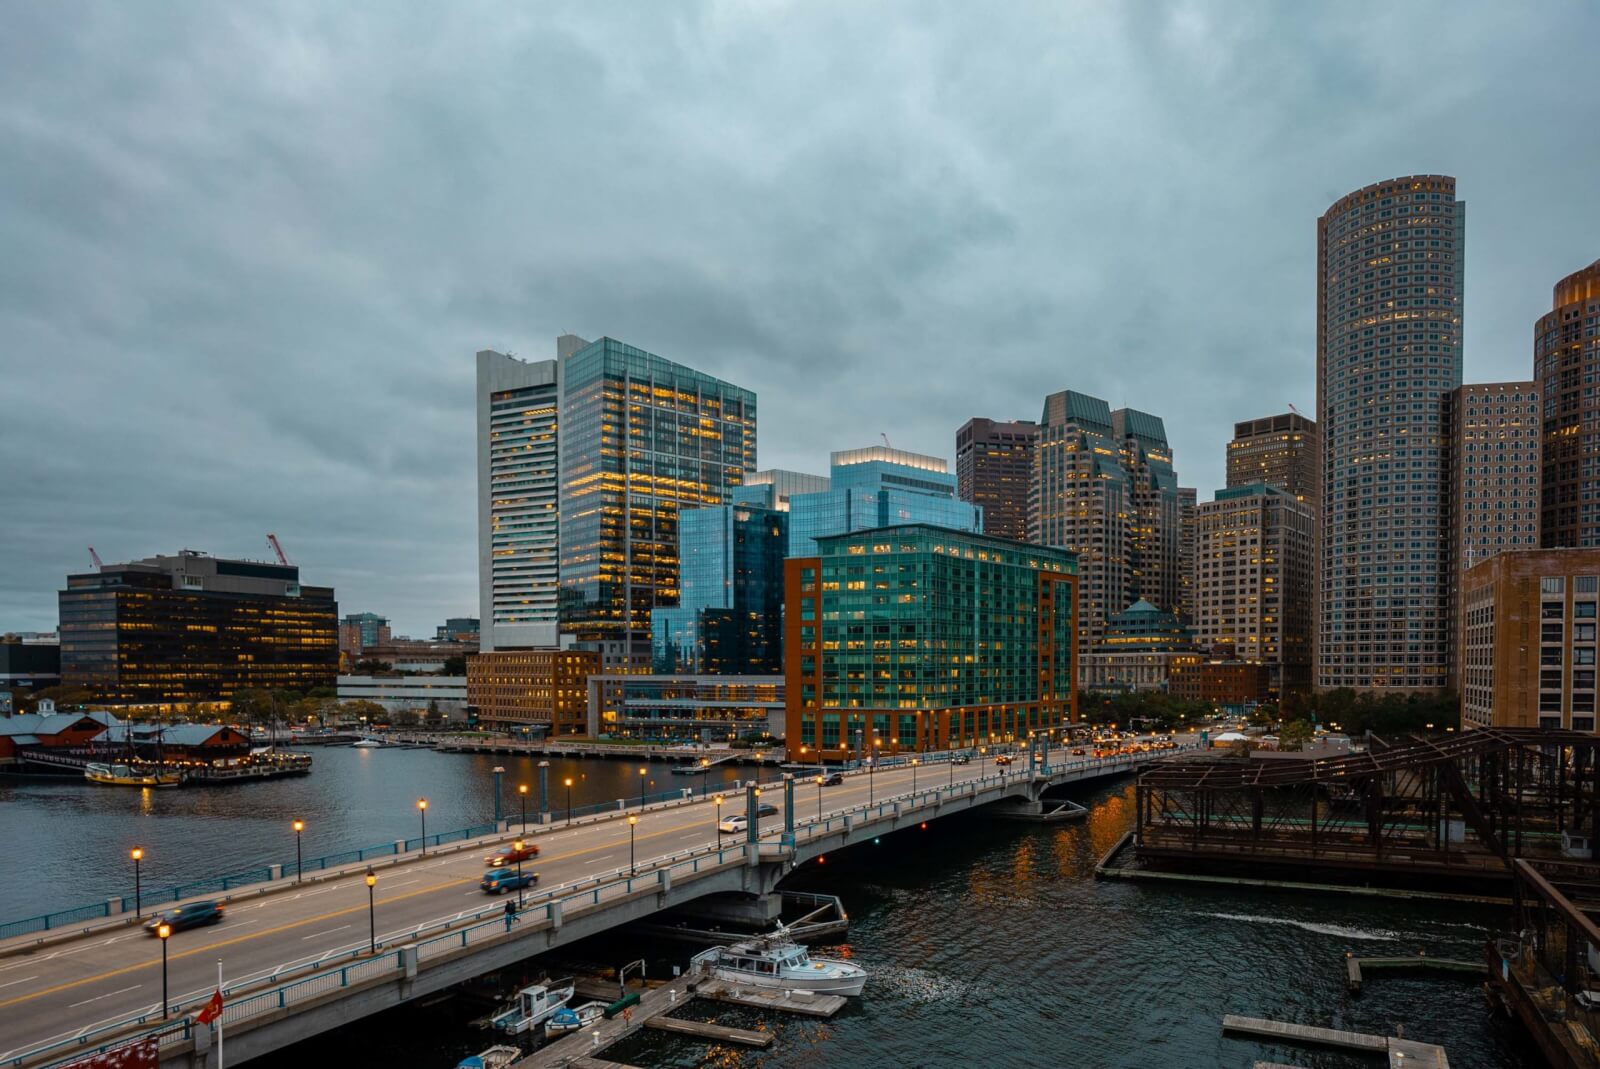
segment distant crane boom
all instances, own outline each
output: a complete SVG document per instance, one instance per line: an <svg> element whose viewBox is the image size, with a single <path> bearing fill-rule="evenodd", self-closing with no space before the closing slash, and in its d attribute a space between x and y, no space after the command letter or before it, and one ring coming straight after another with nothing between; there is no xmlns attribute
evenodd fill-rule
<svg viewBox="0 0 1600 1069"><path fill-rule="evenodd" d="M274 534L268 533L266 537L269 544L276 555L280 563L285 566L289 566L290 562L286 556Z"/></svg>
<svg viewBox="0 0 1600 1069"><path fill-rule="evenodd" d="M883 438L886 448L893 449L892 445L886 433L881 431L879 436Z"/></svg>
<svg viewBox="0 0 1600 1069"><path fill-rule="evenodd" d="M97 569L103 568L103 563L94 548L91 545L88 550L94 565Z"/></svg>

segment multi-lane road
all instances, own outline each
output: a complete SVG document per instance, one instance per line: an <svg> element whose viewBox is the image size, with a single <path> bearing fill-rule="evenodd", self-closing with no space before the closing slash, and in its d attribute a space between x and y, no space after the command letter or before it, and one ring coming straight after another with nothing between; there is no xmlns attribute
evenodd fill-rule
<svg viewBox="0 0 1600 1069"><path fill-rule="evenodd" d="M169 1004L209 992L215 984L219 959L228 985L368 944L374 923L378 943L403 937L418 927L497 903L478 888L486 856L512 836L499 836L472 849L414 859L378 870L370 914L368 888L360 871L229 904L221 924L172 934L166 951ZM162 1000L162 957L159 941L138 927L86 936L0 960L0 1052L15 1052L160 1007ZM538 873L541 889L576 882L716 842L716 804L710 798L685 805L646 809L632 828L624 818L531 830L527 838L539 846L541 855L523 866ZM970 764L891 768L847 775L843 784L819 789L808 775L796 776L796 822L817 817L820 808L824 814L910 792L914 776L923 789L998 774L991 758L974 758ZM745 812L745 798L742 792L724 797L723 817ZM762 820L762 837L776 836L783 828L782 813ZM1051 763L1093 761L1057 750ZM782 791L768 788L760 800L782 804ZM722 840L731 844L744 836L723 833Z"/></svg>

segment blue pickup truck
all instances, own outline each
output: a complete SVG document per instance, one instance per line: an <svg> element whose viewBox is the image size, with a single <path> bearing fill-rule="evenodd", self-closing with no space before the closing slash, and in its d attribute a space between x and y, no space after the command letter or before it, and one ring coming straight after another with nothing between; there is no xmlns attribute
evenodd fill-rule
<svg viewBox="0 0 1600 1069"><path fill-rule="evenodd" d="M527 872L519 876L514 868L496 868L485 872L480 882L480 886L484 893L493 895L535 886L538 881L538 873Z"/></svg>

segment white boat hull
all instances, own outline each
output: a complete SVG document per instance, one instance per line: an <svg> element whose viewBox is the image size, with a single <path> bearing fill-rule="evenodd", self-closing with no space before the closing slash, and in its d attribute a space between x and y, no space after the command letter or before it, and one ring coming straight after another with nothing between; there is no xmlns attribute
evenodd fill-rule
<svg viewBox="0 0 1600 1069"><path fill-rule="evenodd" d="M784 976L759 974L713 966L711 973L714 978L742 988L788 991L801 990L814 993L856 997L862 994L867 977L864 973L857 975L838 977L799 975Z"/></svg>

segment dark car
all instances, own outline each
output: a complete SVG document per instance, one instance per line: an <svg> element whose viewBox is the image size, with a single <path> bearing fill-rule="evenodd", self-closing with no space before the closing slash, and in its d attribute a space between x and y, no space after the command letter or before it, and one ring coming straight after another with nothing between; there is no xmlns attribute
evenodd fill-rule
<svg viewBox="0 0 1600 1069"><path fill-rule="evenodd" d="M1072 755L1077 756L1085 756L1086 752L1084 748L1080 747L1072 749Z"/></svg>
<svg viewBox="0 0 1600 1069"><path fill-rule="evenodd" d="M487 871L480 881L480 888L487 894L500 894L534 886L538 883L538 873L528 872L519 876L515 869L507 868L498 868Z"/></svg>
<svg viewBox="0 0 1600 1069"><path fill-rule="evenodd" d="M968 753L960 753L955 755L951 759L952 763L964 765L970 763L972 756Z"/></svg>
<svg viewBox="0 0 1600 1069"><path fill-rule="evenodd" d="M225 908L221 902L207 900L175 907L155 913L145 924L146 931L153 935L158 935L160 927L164 924L173 932L195 927L219 923L223 919Z"/></svg>
<svg viewBox="0 0 1600 1069"><path fill-rule="evenodd" d="M516 864L519 861L526 861L539 855L539 847L531 843L525 843L520 851L513 846L509 846L487 857L485 863L488 867L498 868Z"/></svg>
<svg viewBox="0 0 1600 1069"><path fill-rule="evenodd" d="M843 773L835 772L826 776L823 780L823 786L831 786L842 785L844 781Z"/></svg>

